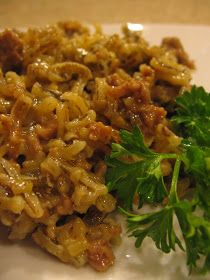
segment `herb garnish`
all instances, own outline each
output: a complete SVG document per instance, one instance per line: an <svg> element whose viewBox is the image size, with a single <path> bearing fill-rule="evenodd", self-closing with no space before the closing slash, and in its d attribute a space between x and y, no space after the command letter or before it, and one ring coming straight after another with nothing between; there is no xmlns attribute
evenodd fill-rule
<svg viewBox="0 0 210 280"><path fill-rule="evenodd" d="M148 148L144 143L143 136L139 128L135 127L131 133L122 129L120 133L121 139L121 144L112 143L112 154L107 159L108 170L106 177L107 184L109 191L116 190L123 204L122 212L127 216L128 226L128 231L130 235L136 238L136 247L140 247L145 237L149 237L153 239L157 248L167 253L175 249L176 244L182 249L186 251L187 261L190 271L198 266L198 260L203 257L204 263L201 269L204 273L210 270L210 179L209 170L210 172L210 95L203 88L199 87L193 86L191 92L186 92L181 96L177 98L177 103L178 107L175 115L172 119L181 136L185 137L180 145L178 154L171 154L157 153ZM144 203L148 203L155 204L160 203L167 197L167 204L162 206L161 210L144 214L133 214L128 212L132 207L134 197L137 193L139 196L139 203L138 208L142 207ZM178 196L177 184L180 177L180 170L181 166L184 171L185 175L190 178L194 188L191 198L180 199ZM174 167L169 190L166 187L161 169L161 163L165 158L174 161ZM174 228L174 216L176 216L178 221L183 238L178 238L177 229Z"/></svg>

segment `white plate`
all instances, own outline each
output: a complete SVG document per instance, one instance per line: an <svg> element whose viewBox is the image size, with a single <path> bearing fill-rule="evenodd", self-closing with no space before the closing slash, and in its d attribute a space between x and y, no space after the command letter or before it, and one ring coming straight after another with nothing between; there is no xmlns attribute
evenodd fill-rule
<svg viewBox="0 0 210 280"><path fill-rule="evenodd" d="M176 253L172 253L167 255L163 254L154 247L151 241L146 239L141 249L134 249L134 239L123 238L123 244L115 250L116 258L115 265L105 273L98 273L87 267L77 269L69 265L64 264L41 250L30 241L24 241L17 244L7 241L6 234L0 229L0 280L38 280L67 280L71 279L76 280L84 279L93 280L127 280L135 280L139 279L150 280L182 280L186 279L199 280L205 280L210 279L210 275L200 277L195 275L188 277L188 272L185 263L185 254L178 249ZM209 59L210 49L210 26L201 26L193 25L189 26L181 25L170 25L148 24L144 26L144 36L152 43L158 44L164 36L178 36L181 40L190 56L196 62L197 70L194 75L193 83L203 86L210 91ZM104 30L108 33L120 32L120 25L104 25Z"/></svg>

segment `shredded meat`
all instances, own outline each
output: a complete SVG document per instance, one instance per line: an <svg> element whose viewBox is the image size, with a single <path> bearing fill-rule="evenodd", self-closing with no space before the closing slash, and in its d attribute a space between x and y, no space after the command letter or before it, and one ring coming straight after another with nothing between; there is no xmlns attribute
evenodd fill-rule
<svg viewBox="0 0 210 280"><path fill-rule="evenodd" d="M100 272L105 271L112 265L113 265L115 257L114 256L110 246L105 240L98 240L91 242L89 247L87 251L88 263L95 269Z"/></svg>
<svg viewBox="0 0 210 280"><path fill-rule="evenodd" d="M90 131L89 138L93 141L99 141L97 140L104 142L105 144L109 142L111 138L112 134L112 128L110 126L106 126L101 122L95 122L97 123L93 123L90 127Z"/></svg>
<svg viewBox="0 0 210 280"><path fill-rule="evenodd" d="M23 56L23 44L21 40L16 34L16 33L10 30L5 30L4 32L0 34L0 64L4 72L11 70L15 70L21 67L22 60Z"/></svg>
<svg viewBox="0 0 210 280"><path fill-rule="evenodd" d="M132 95L136 98L139 102L146 103L150 101L150 95L149 93L142 82L141 81L137 81L133 79L130 79L130 80L122 82L122 84L118 86L112 85L113 86L109 89L108 94L114 98L118 98L127 96Z"/></svg>

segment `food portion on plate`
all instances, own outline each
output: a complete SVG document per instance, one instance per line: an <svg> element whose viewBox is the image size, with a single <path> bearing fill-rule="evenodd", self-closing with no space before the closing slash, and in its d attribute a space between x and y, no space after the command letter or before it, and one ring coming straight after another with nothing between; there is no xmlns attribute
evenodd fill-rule
<svg viewBox="0 0 210 280"><path fill-rule="evenodd" d="M0 35L0 220L8 229L8 239L13 240L22 240L29 236L38 245L62 261L79 267L88 264L98 271L106 271L114 262L113 247L120 243L121 226L113 214L118 206L128 219L128 229L136 239L136 247L140 246L145 237L151 237L158 248L167 253L179 246L186 251L188 264L191 269L195 267L200 256L204 259L203 272L210 268L210 208L209 173L210 143L209 138L210 98L203 88L190 86L191 74L195 64L190 60L178 38L171 37L163 39L160 46L150 46L144 39L141 32L129 30L129 25L123 27L122 34L105 35L98 26L93 31L77 22L70 21L43 28L35 28L24 31L16 30L4 30ZM173 224L173 218L176 214L183 237L178 237L177 230ZM140 208L146 204L151 204L151 212L143 215ZM130 214L135 207L140 209L138 214Z"/></svg>

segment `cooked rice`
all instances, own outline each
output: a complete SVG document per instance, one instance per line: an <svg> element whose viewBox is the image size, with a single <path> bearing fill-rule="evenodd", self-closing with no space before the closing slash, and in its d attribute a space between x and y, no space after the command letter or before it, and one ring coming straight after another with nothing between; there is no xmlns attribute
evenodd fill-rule
<svg viewBox="0 0 210 280"><path fill-rule="evenodd" d="M119 142L119 129L123 128L129 130L136 125L140 126L145 136L145 142L158 152L175 151L181 140L171 130L165 114L172 112L175 98L183 87L189 87L193 65L177 38L165 38L160 46L149 46L140 32L132 32L125 26L122 35L104 35L99 27L93 32L76 22L65 22L42 29L29 29L25 32L14 30L5 30L0 35L0 182L0 222L10 229L9 240L20 240L30 235L37 244L62 261L79 266L89 263L95 270L104 271L115 262L111 244L120 237L121 227L108 215L116 208L116 199L108 192L103 178L107 168L103 158L110 153L111 142ZM162 165L163 173L168 176L171 171L170 162L166 161Z"/></svg>

